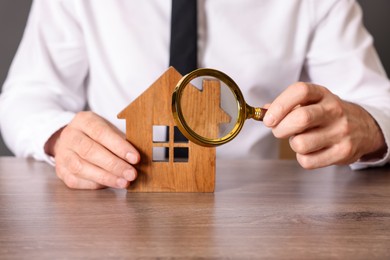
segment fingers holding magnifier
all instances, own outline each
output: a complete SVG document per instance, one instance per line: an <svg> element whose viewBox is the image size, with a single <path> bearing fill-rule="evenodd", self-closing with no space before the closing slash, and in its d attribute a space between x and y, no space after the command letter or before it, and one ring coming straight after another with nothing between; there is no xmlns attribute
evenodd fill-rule
<svg viewBox="0 0 390 260"><path fill-rule="evenodd" d="M288 114L296 108L300 106L305 105L316 103L322 99L324 95L325 88L313 84L307 83L299 82L289 86L285 91L284 91L269 105L268 110L265 116L263 121L265 125L269 127L273 127L280 123L281 120Z"/></svg>

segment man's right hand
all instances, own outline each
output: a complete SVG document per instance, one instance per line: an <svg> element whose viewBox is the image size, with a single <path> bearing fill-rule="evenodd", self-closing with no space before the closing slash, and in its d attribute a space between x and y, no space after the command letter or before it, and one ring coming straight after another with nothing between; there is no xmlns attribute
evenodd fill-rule
<svg viewBox="0 0 390 260"><path fill-rule="evenodd" d="M106 120L92 112L79 112L69 124L58 131L49 139L45 146L45 150L47 154L54 156L55 160L56 175L70 188L79 189L98 189L106 187L121 188L125 188L137 177L137 170L132 166L140 161L140 154L126 139L124 134L118 129Z"/></svg>

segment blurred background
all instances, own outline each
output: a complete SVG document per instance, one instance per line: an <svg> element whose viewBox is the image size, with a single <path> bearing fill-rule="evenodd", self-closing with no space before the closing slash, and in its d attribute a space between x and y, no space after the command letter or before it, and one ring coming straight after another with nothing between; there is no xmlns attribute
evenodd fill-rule
<svg viewBox="0 0 390 260"><path fill-rule="evenodd" d="M0 44L0 91L6 76L13 57L15 53L23 33L24 28L31 4L31 0L0 0L0 33L1 37ZM375 40L375 45L387 72L390 76L390 17L389 13L390 9L390 0L358 0L362 7L364 12L364 21L367 28L372 34ZM8 150L4 144L0 134L0 156L12 155L12 153Z"/></svg>

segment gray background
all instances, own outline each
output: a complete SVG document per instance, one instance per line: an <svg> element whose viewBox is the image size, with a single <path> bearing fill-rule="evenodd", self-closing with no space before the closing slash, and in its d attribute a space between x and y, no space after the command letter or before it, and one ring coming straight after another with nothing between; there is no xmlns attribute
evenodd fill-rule
<svg viewBox="0 0 390 260"><path fill-rule="evenodd" d="M23 32L29 10L31 4L31 0L0 0L0 33L1 37L0 44L0 91L6 76L8 69L16 50ZM390 17L389 13L390 9L390 0L359 0L364 10L364 18L366 26L370 32L374 35L376 47L387 72L390 76ZM0 132L0 156L13 155L5 146L2 140Z"/></svg>

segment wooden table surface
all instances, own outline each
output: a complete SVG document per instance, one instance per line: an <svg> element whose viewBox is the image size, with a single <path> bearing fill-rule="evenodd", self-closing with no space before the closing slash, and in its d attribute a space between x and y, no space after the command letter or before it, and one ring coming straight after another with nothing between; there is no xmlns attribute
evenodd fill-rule
<svg viewBox="0 0 390 260"><path fill-rule="evenodd" d="M124 190L109 189L94 191L80 191L67 189L56 176L52 167L44 163L4 156L0 161L0 259L6 259L111 258L211 258L250 259L254 258L297 259L327 259L331 258L354 259L390 259L390 167L361 171L352 171L347 167L330 167L312 171L303 170L293 161L267 161L219 160L217 165L216 193L128 193Z"/></svg>

